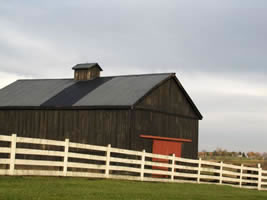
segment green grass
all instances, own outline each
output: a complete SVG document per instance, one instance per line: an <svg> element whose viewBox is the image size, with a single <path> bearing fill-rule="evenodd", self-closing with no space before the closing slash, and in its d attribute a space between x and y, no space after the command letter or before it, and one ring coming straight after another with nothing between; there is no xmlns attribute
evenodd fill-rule
<svg viewBox="0 0 267 200"><path fill-rule="evenodd" d="M234 188L225 186L189 184L153 183L107 180L92 180L76 178L24 177L0 177L0 200L108 200L153 200L175 200L185 199L188 200L229 200L227 199L236 200L244 200L242 199L251 200L267 200L267 192L252 190Z"/></svg>

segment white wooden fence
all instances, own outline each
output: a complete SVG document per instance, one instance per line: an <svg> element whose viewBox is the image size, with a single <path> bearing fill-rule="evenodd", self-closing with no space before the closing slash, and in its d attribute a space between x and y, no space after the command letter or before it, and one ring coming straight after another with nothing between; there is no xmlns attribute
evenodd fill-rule
<svg viewBox="0 0 267 200"><path fill-rule="evenodd" d="M60 176L75 177L104 178L121 179L141 181L172 182L185 182L230 185L236 187L248 188L262 190L267 190L267 171L261 169L260 165L256 168L226 164L222 162L217 163L205 161L200 159L198 160L179 158L174 156L169 156L147 153L144 149L142 152L136 151L113 148L109 145L107 147L84 144L73 143L68 140L60 141L19 137L14 134L11 136L0 135L0 175L23 176Z"/></svg>

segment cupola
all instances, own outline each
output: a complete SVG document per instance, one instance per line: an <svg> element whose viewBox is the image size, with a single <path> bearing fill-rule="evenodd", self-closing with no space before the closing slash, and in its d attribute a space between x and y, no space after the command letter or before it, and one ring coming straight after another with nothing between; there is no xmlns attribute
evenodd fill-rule
<svg viewBox="0 0 267 200"><path fill-rule="evenodd" d="M101 67L97 64L99 63L81 63L83 64L79 64L75 65L72 69L74 70L74 79L78 81L82 81L91 80L100 77L100 72L103 71Z"/></svg>

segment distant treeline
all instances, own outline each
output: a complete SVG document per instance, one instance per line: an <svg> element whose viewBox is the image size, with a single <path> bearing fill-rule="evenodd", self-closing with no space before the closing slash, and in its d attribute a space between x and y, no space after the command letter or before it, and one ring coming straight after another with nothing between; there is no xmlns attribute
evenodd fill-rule
<svg viewBox="0 0 267 200"><path fill-rule="evenodd" d="M219 157L217 156L224 157L232 157L247 158L261 160L267 160L267 152L263 153L255 152L241 152L227 151L226 149L218 148L217 149L211 152L204 150L200 152L199 153L199 157L205 158L206 157Z"/></svg>

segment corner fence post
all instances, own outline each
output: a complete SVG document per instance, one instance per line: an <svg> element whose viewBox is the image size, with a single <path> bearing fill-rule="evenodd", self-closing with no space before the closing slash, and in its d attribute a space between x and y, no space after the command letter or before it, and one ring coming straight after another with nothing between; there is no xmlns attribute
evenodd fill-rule
<svg viewBox="0 0 267 200"><path fill-rule="evenodd" d="M199 163L198 170L197 183L200 183L201 169L201 163L202 159L200 157L199 159Z"/></svg>
<svg viewBox="0 0 267 200"><path fill-rule="evenodd" d="M141 169L140 176L142 182L144 179L144 174L145 162L145 158L146 150L144 150L142 151L141 164Z"/></svg>
<svg viewBox="0 0 267 200"><path fill-rule="evenodd" d="M111 145L110 143L107 147L106 154L106 162L105 177L108 178L109 178L109 174L110 160L111 149Z"/></svg>
<svg viewBox="0 0 267 200"><path fill-rule="evenodd" d="M221 161L220 164L220 184L222 184L223 180L223 161Z"/></svg>
<svg viewBox="0 0 267 200"><path fill-rule="evenodd" d="M262 176L262 171L261 164L258 164L259 171L258 172L258 190L261 190L261 186Z"/></svg>
<svg viewBox="0 0 267 200"><path fill-rule="evenodd" d="M12 134L11 139L11 146L10 161L10 168L9 173L10 175L14 175L15 166L16 150L16 134Z"/></svg>
<svg viewBox="0 0 267 200"><path fill-rule="evenodd" d="M64 165L63 172L63 176L67 176L68 163L68 159L69 145L69 139L65 139L64 154Z"/></svg>
<svg viewBox="0 0 267 200"><path fill-rule="evenodd" d="M240 173L240 185L238 186L242 187L243 173L244 164L241 164Z"/></svg>
<svg viewBox="0 0 267 200"><path fill-rule="evenodd" d="M172 166L171 177L171 181L174 181L175 165L175 154L173 154L172 157Z"/></svg>

